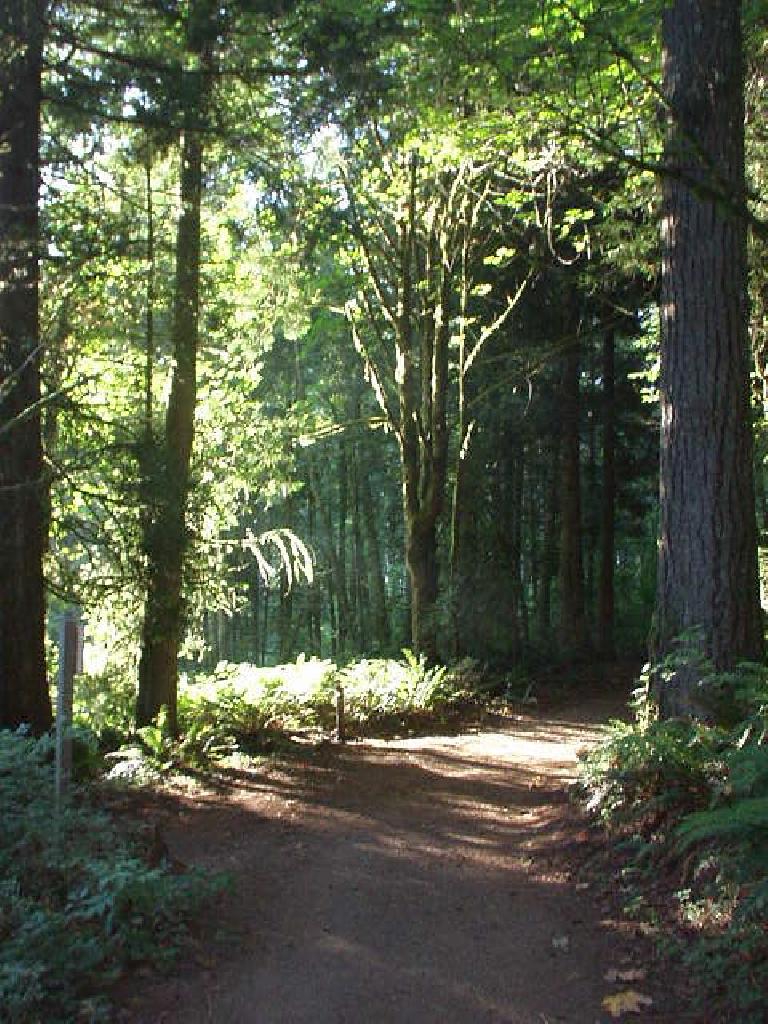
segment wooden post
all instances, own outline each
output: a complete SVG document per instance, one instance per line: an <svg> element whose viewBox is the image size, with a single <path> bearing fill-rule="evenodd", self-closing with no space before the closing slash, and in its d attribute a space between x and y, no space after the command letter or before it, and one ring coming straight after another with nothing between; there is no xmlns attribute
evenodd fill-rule
<svg viewBox="0 0 768 1024"><path fill-rule="evenodd" d="M71 735L73 700L73 678L82 668L82 630L78 613L74 608L67 608L62 615L59 626L59 665L56 719L55 791L58 808L71 780L72 763L72 740Z"/></svg>
<svg viewBox="0 0 768 1024"><path fill-rule="evenodd" d="M336 689L336 737L338 742L343 744L346 740L345 725L345 696L343 686L337 682Z"/></svg>

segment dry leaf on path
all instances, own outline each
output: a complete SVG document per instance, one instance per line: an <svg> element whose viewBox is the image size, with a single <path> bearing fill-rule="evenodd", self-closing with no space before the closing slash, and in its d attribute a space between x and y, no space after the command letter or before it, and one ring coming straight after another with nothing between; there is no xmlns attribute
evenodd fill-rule
<svg viewBox="0 0 768 1024"><path fill-rule="evenodd" d="M646 971L642 969L620 969L612 968L605 973L604 979L610 983L621 982L627 983L641 981L645 979L646 975Z"/></svg>
<svg viewBox="0 0 768 1024"><path fill-rule="evenodd" d="M604 998L601 1005L613 1018L617 1018L624 1014L629 1013L640 1014L644 1008L653 1005L653 998L633 990L627 990Z"/></svg>

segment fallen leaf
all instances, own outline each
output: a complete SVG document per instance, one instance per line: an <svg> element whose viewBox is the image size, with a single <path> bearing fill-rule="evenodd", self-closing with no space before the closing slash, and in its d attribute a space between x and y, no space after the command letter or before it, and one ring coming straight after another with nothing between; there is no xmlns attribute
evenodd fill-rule
<svg viewBox="0 0 768 1024"><path fill-rule="evenodd" d="M627 983L641 981L645 979L646 975L646 971L642 969L621 969L611 968L604 976L605 980L612 983L619 982Z"/></svg>
<svg viewBox="0 0 768 1024"><path fill-rule="evenodd" d="M601 1005L613 1018L617 1018L626 1013L640 1014L644 1008L653 1005L653 998L633 990L627 990L604 998Z"/></svg>

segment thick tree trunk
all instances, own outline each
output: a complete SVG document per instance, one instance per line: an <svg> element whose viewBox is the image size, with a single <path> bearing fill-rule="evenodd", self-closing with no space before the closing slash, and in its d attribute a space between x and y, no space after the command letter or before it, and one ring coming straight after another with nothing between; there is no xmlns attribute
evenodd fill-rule
<svg viewBox="0 0 768 1024"><path fill-rule="evenodd" d="M200 227L203 147L200 122L207 103L208 75L199 71L190 73L186 118L181 157L181 208L176 241L176 275L172 333L174 367L160 460L164 477L155 481L155 506L143 534L148 563L148 582L139 671L137 723L151 722L165 706L169 731L175 734L178 678L178 653L185 624L183 585L184 562L189 540L187 514L197 386L196 367L199 331ZM190 14L190 49L206 63L210 29L202 5Z"/></svg>
<svg viewBox="0 0 768 1024"><path fill-rule="evenodd" d="M699 633L702 652L721 670L745 659L759 659L763 651L757 576L755 512L749 402L746 315L746 224L728 209L744 197L744 130L741 4L735 0L677 0L665 15L663 86L671 113L665 161L676 169L663 183L663 220L661 428L661 524L655 657L670 653L674 638L685 631ZM681 670L668 681L660 681L660 703L664 716L701 714L694 673Z"/></svg>
<svg viewBox="0 0 768 1024"><path fill-rule="evenodd" d="M561 420L560 499L560 531L559 570L560 600L559 641L561 654L570 657L582 657L587 648L587 631L585 613L584 578L582 552L581 481L579 426L580 406L580 367L579 346L577 341L569 349L566 355L562 381ZM573 330L572 322L567 328Z"/></svg>
<svg viewBox="0 0 768 1024"><path fill-rule="evenodd" d="M38 734L51 725L51 708L47 685L44 649L45 597L42 563L46 542L46 508L40 410L40 341L38 305L39 255L38 195L43 5L39 0L4 0L0 14L0 726L10 728L25 722Z"/></svg>
<svg viewBox="0 0 768 1024"><path fill-rule="evenodd" d="M603 390L602 484L601 497L600 561L599 570L597 626L597 647L603 658L611 659L615 656L614 635L614 587L616 486L615 453L615 333L609 330L603 341L603 364L602 368Z"/></svg>
<svg viewBox="0 0 768 1024"><path fill-rule="evenodd" d="M412 522L407 530L406 541L406 557L411 587L411 642L414 650L432 660L437 659L437 613L438 577L436 527L434 522L424 524Z"/></svg>

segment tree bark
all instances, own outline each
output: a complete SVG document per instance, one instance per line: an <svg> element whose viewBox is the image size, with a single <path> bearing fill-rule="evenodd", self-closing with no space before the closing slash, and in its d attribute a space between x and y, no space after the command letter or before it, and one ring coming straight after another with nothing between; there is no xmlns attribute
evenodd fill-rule
<svg viewBox="0 0 768 1024"><path fill-rule="evenodd" d="M655 653L657 659L672 651L674 638L685 632L698 634L702 652L720 670L746 659L759 659L763 652L756 555L756 532L747 358L746 223L731 211L745 195L743 69L740 3L735 0L676 0L663 18L663 87L670 115L665 158L675 171L663 181L661 395L661 511ZM697 694L695 672L682 670L658 684L663 716L693 716L705 713Z"/></svg>
<svg viewBox="0 0 768 1024"><path fill-rule="evenodd" d="M143 535L148 564L148 581L139 672L137 723L149 724L165 706L169 732L177 732L178 653L185 624L183 585L184 564L189 542L187 515L196 402L196 365L199 334L200 230L203 143L201 125L210 86L209 64L212 33L207 2L192 7L188 29L188 49L200 59L201 69L188 73L187 103L181 157L181 209L176 238L176 276L172 331L174 366L160 461L164 476L155 482L155 507Z"/></svg>
<svg viewBox="0 0 768 1024"><path fill-rule="evenodd" d="M47 685L44 644L45 594L42 561L47 542L45 488L40 409L39 250L38 198L40 175L39 151L43 25L43 4L38 0L5 0L0 11L0 286L0 727L15 727L25 722L38 734L50 728L52 713Z"/></svg>
<svg viewBox="0 0 768 1024"><path fill-rule="evenodd" d="M403 471L403 501L405 525L405 551L411 589L411 642L414 650L432 660L437 659L439 570L437 546L437 525L444 508L448 455L447 398L448 387L450 270L439 251L437 238L431 233L422 246L425 266L422 270L416 244L417 226L416 191L417 163L415 156L411 159L408 210L401 236L400 314L397 327L399 394L399 438ZM419 280L428 291L419 317L417 313Z"/></svg>

